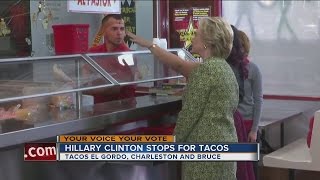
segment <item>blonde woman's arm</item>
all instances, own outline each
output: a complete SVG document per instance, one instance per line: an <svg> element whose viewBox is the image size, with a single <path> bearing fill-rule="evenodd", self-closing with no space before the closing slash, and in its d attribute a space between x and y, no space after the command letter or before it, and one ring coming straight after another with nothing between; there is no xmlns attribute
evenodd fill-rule
<svg viewBox="0 0 320 180"><path fill-rule="evenodd" d="M136 43L142 47L148 48L154 55L157 58L163 63L169 66L176 71L180 73L184 76L188 78L188 77L193 69L199 65L199 63L186 61L177 56L153 44L153 43L135 35L130 32L127 32L127 34L131 39L131 41Z"/></svg>

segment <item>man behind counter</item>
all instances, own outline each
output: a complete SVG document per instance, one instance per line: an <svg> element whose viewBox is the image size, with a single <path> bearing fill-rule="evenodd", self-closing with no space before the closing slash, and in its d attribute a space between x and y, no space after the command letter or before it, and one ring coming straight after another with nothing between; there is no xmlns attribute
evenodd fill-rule
<svg viewBox="0 0 320 180"><path fill-rule="evenodd" d="M126 37L124 21L121 15L117 14L110 14L105 16L102 20L100 28L94 40L93 46L87 51L90 53L102 53L119 52L130 51L130 50L124 41L125 35ZM116 57L96 56L95 60L101 67L113 76L117 80L121 82L124 81L130 81L134 80L134 74L130 68L127 64L121 65ZM94 96L94 104L110 101L117 100L134 97L135 95L135 85L129 85L127 86L117 87L113 87L106 89L101 89L91 90L85 93ZM99 46L100 41L104 36L105 42ZM86 71L85 71L85 73L91 73Z"/></svg>

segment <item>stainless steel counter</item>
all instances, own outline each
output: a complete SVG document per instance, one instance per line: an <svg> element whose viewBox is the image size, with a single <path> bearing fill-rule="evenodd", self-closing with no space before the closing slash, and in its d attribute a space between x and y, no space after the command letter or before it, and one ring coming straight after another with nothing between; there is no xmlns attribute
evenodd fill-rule
<svg viewBox="0 0 320 180"><path fill-rule="evenodd" d="M98 104L93 106L83 107L80 112L73 110L69 110L55 111L49 110L41 116L37 120L28 122L9 122L10 120L1 123L2 131L0 135L0 148L4 148L21 144L28 142L37 141L57 136L63 134L69 134L82 132L86 132L103 129L117 125L128 123L131 121L143 120L144 117L156 114L167 113L181 110L181 98L174 96L154 96L148 95L119 101L115 101L102 104Z"/></svg>
<svg viewBox="0 0 320 180"><path fill-rule="evenodd" d="M1 122L2 130L0 137L0 180L8 179L13 180L43 179L54 180L79 180L102 179L118 179L116 180L128 179L135 180L140 179L167 180L176 179L176 166L171 163L135 163L124 164L118 163L92 162L23 162L23 143L48 139L55 141L55 136L62 134L67 134L99 131L103 129L105 133L116 133L125 126L132 124L131 128L135 128L139 126L140 122L150 123L150 121L157 121L153 123L166 123L167 118L152 119L153 115L160 117L169 113L175 113L181 109L181 98L173 96L154 96L148 95L124 100L111 102L82 108L80 113L75 110L50 110L46 113L41 114L36 120L25 122L16 122L8 120L7 122ZM150 124L141 123L146 126ZM122 173L125 172L126 176Z"/></svg>

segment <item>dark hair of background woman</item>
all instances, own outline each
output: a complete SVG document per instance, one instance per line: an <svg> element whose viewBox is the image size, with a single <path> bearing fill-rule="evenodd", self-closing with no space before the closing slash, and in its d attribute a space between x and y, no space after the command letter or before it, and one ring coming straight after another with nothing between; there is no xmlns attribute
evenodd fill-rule
<svg viewBox="0 0 320 180"><path fill-rule="evenodd" d="M245 66L243 62L245 55L241 47L241 45L238 34L238 29L232 25L231 26L234 34L233 45L231 52L228 58L227 59L228 64L231 66L236 76L239 87L239 104L242 100L244 95L244 76Z"/></svg>

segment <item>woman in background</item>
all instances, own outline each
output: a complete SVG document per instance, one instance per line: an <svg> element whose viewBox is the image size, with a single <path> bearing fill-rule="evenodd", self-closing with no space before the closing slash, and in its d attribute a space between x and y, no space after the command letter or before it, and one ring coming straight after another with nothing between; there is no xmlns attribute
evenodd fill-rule
<svg viewBox="0 0 320 180"><path fill-rule="evenodd" d="M228 63L231 67L236 77L238 83L239 89L239 102L240 104L243 99L244 95L244 62L243 64L244 53L242 50L240 41L239 36L238 29L232 25L231 25L233 32L234 36L233 40L233 44L231 52L227 59L226 59Z"/></svg>
<svg viewBox="0 0 320 180"><path fill-rule="evenodd" d="M232 26L233 34L234 32L233 46L232 50L228 58L227 57L227 61L231 67L237 79L238 84L239 88L239 104L243 103L245 96L245 64L243 60L245 58L245 54L242 47L239 36L239 31L236 27ZM255 180L254 170L252 162L247 162L243 161L241 162L237 162L237 180ZM238 109L234 114L234 122L236 129L238 139L238 143L239 142L243 143L248 142L248 138L243 118Z"/></svg>
<svg viewBox="0 0 320 180"><path fill-rule="evenodd" d="M262 82L262 78L261 73L257 65L250 61L249 61L248 57L250 49L250 42L248 37L243 31L239 31L239 38L244 54L243 63L244 61L244 93L243 100L239 104L238 109L243 117L248 137L248 142L257 142L257 137L258 127L261 117L262 105L263 101Z"/></svg>
<svg viewBox="0 0 320 180"><path fill-rule="evenodd" d="M237 142L237 138L234 123L233 116L238 104L238 87L236 79L232 70L225 59L229 56L232 46L233 33L230 25L219 17L213 17L211 18L202 18L199 22L199 27L192 42L192 53L199 54L204 61L203 63L188 62L171 53L164 50L155 45L150 41L145 40L129 32L127 33L132 41L143 47L147 47L161 62L170 66L175 70L185 76L188 80L186 90L183 99L183 105L176 124L175 131L177 142L191 143L212 142ZM236 179L236 166L235 162L182 162L182 176L183 180L192 180L196 179L209 180L217 179L232 180Z"/></svg>
<svg viewBox="0 0 320 180"><path fill-rule="evenodd" d="M258 127L261 117L262 105L263 101L262 84L262 78L261 73L257 65L250 61L249 62L250 42L248 37L243 31L239 31L239 38L241 45L242 50L244 53L243 63L244 65L244 95L243 100L239 103L238 110L241 114L243 116L248 142L257 142ZM254 170L257 178L258 172L258 164L254 162ZM251 163L247 162L247 165L251 166Z"/></svg>

